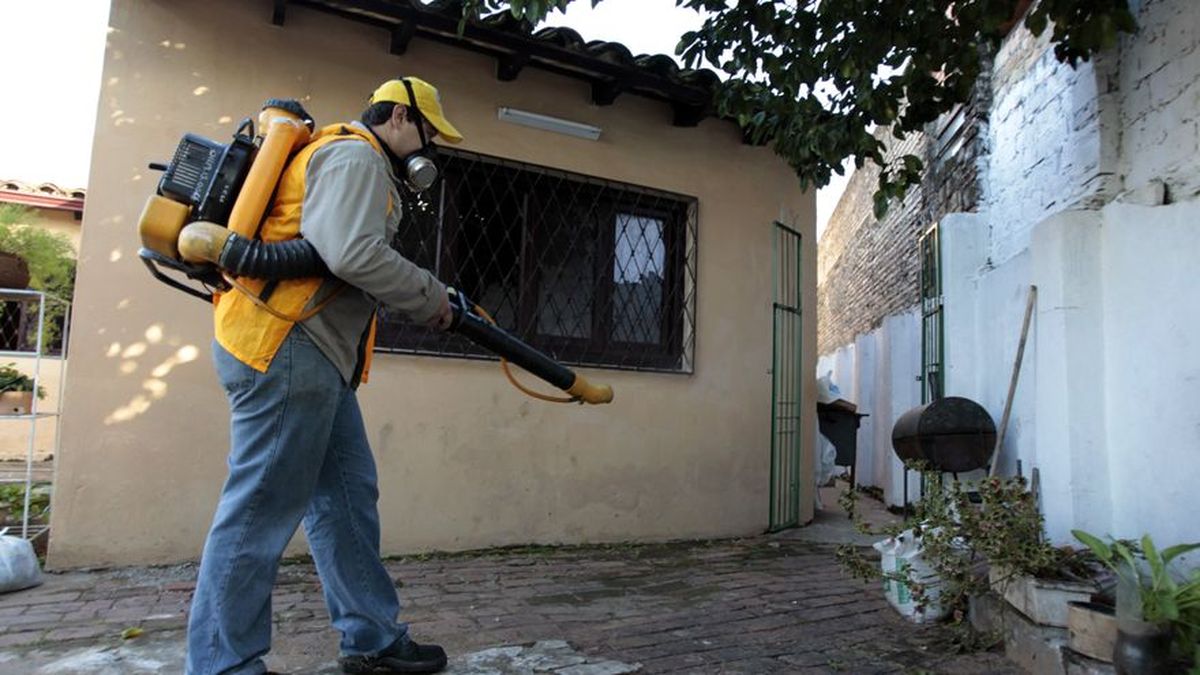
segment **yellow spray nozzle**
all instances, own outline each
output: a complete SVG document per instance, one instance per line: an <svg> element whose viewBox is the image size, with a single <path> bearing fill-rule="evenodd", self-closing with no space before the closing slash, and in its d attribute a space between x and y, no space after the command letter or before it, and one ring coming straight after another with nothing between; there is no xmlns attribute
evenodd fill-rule
<svg viewBox="0 0 1200 675"><path fill-rule="evenodd" d="M574 383L566 392L582 402L590 404L606 404L612 402L614 396L612 387L608 385L598 384L594 385L587 381L584 377L577 375Z"/></svg>

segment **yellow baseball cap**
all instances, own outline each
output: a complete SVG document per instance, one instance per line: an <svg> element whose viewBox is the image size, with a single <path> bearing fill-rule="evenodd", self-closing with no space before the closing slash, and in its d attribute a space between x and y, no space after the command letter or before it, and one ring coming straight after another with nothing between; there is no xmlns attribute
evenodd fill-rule
<svg viewBox="0 0 1200 675"><path fill-rule="evenodd" d="M389 102L405 105L411 105L408 89L405 85L405 80L410 84L416 99L416 106L423 117L431 123L441 137L451 143L460 143L463 139L461 133L446 119L441 105L438 91L435 87L421 79L409 76L401 79L388 80L378 87L370 98L370 103Z"/></svg>

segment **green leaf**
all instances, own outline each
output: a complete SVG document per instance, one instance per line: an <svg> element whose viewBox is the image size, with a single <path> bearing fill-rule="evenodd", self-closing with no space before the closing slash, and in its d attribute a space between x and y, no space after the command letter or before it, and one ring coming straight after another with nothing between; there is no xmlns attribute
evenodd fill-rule
<svg viewBox="0 0 1200 675"><path fill-rule="evenodd" d="M675 55L684 55L688 50L689 46L695 42L697 34L693 31L688 31L682 35L675 48Z"/></svg>
<svg viewBox="0 0 1200 675"><path fill-rule="evenodd" d="M1190 544L1182 544L1170 547L1166 549L1162 552L1162 558L1164 563L1168 563L1177 557L1193 550L1200 549L1200 543L1194 543Z"/></svg>
<svg viewBox="0 0 1200 675"><path fill-rule="evenodd" d="M1157 620L1176 621L1180 618L1180 614L1174 594L1164 593L1158 596L1158 612L1156 617L1145 617L1149 620Z"/></svg>
<svg viewBox="0 0 1200 675"><path fill-rule="evenodd" d="M1028 30L1036 36L1040 36L1046 27L1048 17L1043 7L1039 7L1037 10L1029 14L1025 21L1025 25Z"/></svg>
<svg viewBox="0 0 1200 675"><path fill-rule="evenodd" d="M875 193L873 197L874 205L874 215L877 220L882 220L886 215L889 209L889 196L881 189Z"/></svg>
<svg viewBox="0 0 1200 675"><path fill-rule="evenodd" d="M1124 561L1128 568L1131 579L1140 583L1140 577L1141 575L1136 562L1130 549L1123 542L1114 542L1113 548L1117 555Z"/></svg>
<svg viewBox="0 0 1200 675"><path fill-rule="evenodd" d="M1159 579L1165 574L1165 565L1149 534L1144 534L1141 540L1142 551L1150 567L1153 581L1157 587Z"/></svg>
<svg viewBox="0 0 1200 675"><path fill-rule="evenodd" d="M1084 531L1076 529L1072 531L1073 536L1091 550L1096 557L1105 563L1111 565L1114 557L1112 549L1102 540Z"/></svg>
<svg viewBox="0 0 1200 675"><path fill-rule="evenodd" d="M144 629L137 627L125 628L121 633L121 638L125 640L136 638L144 634Z"/></svg>

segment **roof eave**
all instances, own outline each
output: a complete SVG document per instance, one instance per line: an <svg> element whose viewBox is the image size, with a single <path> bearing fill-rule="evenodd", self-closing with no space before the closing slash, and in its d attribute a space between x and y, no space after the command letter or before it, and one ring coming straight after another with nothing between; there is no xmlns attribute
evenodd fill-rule
<svg viewBox="0 0 1200 675"><path fill-rule="evenodd" d="M274 0L272 22L283 26L288 5L302 6L360 21L392 31L391 53L404 54L412 37L416 36L486 54L497 59L497 78L507 81L516 79L523 67L530 66L589 82L593 104L610 105L621 93L631 93L671 104L675 126L696 126L701 120L715 114L713 105L716 77L711 71L678 71L666 74L638 65L637 60L649 60L656 57L632 57L626 48L616 43L593 43L579 47L562 46L531 32L529 25L505 18L468 21L459 33L460 4L452 1L419 6L410 0ZM685 72L694 82L683 81L679 74Z"/></svg>
<svg viewBox="0 0 1200 675"><path fill-rule="evenodd" d="M82 213L84 206L84 198L69 198L35 194L8 190L0 190L0 203L9 203L32 207L40 209L69 211L76 213Z"/></svg>

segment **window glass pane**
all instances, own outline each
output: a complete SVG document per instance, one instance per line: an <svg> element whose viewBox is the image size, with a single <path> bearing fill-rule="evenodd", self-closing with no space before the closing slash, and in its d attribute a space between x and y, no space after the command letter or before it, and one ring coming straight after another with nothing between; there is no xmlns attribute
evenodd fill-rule
<svg viewBox="0 0 1200 675"><path fill-rule="evenodd" d="M592 321L596 249L593 222L585 205L577 204L549 205L544 214L538 236L539 245L537 266L540 274L540 281L538 285L537 332L546 336L572 338L590 338L592 334Z"/></svg>
<svg viewBox="0 0 1200 675"><path fill-rule="evenodd" d="M464 291L468 297L488 310L500 326L511 331L517 329L517 305L519 294L520 253L523 241L522 213L524 200L521 182L500 166L489 164L474 164L458 168L463 174L454 181L447 180L454 188L446 202L444 233L447 260L443 266L444 270L454 269L452 275L441 276Z"/></svg>
<svg viewBox="0 0 1200 675"><path fill-rule="evenodd" d="M664 222L660 219L644 217L618 212L614 228L615 248L613 267L614 294L612 312L613 328L612 339L622 342L655 343L660 342L661 318L665 271Z"/></svg>

